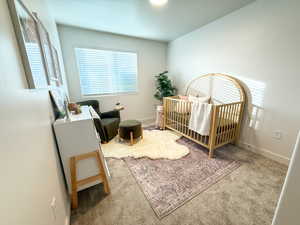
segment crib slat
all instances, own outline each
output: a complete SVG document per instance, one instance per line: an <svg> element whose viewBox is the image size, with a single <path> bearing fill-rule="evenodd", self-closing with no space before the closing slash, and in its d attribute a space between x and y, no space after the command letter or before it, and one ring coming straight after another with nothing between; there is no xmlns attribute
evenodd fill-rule
<svg viewBox="0 0 300 225"><path fill-rule="evenodd" d="M166 122L168 126L169 124L169 99L167 99L166 104L167 108L166 106Z"/></svg>
<svg viewBox="0 0 300 225"><path fill-rule="evenodd" d="M164 126L165 128L166 122L167 116L166 118L167 110L167 98L164 98L163 101L163 114Z"/></svg>
<svg viewBox="0 0 300 225"><path fill-rule="evenodd" d="M239 104L237 104L234 106L233 119L233 123L234 125L232 133L232 138L235 138L235 135L236 131L235 133L237 124L237 119Z"/></svg>
<svg viewBox="0 0 300 225"><path fill-rule="evenodd" d="M173 116L173 112L171 111L173 111L172 106L172 101L170 98L169 101L170 99L169 104L169 118L171 128L172 126L172 121L173 117L171 116Z"/></svg>
<svg viewBox="0 0 300 225"><path fill-rule="evenodd" d="M172 102L170 98L169 103L169 119L170 125L172 128Z"/></svg>
<svg viewBox="0 0 300 225"><path fill-rule="evenodd" d="M227 137L228 131L229 120L228 118L230 105L226 106L225 107L225 117L224 132L224 141L222 142L226 142L228 141Z"/></svg>
<svg viewBox="0 0 300 225"><path fill-rule="evenodd" d="M223 124L222 129L223 127L222 136L222 142L220 143L222 143L227 140L225 140L226 134L226 126L227 120L226 119L226 115L227 111L226 113L227 108L225 105L223 108Z"/></svg>
<svg viewBox="0 0 300 225"><path fill-rule="evenodd" d="M236 104L231 106L230 115L230 127L229 138L231 141L233 137L233 133L235 132L233 132L235 124L234 123L234 118L233 120L234 116L233 118L234 111Z"/></svg>
<svg viewBox="0 0 300 225"><path fill-rule="evenodd" d="M170 125L170 99L168 99L167 106L167 117L168 125Z"/></svg>
<svg viewBox="0 0 300 225"><path fill-rule="evenodd" d="M221 118L222 118L221 130L221 134L220 143L223 143L224 139L225 124L225 106L222 106L222 114Z"/></svg>
<svg viewBox="0 0 300 225"><path fill-rule="evenodd" d="M215 134L216 132L216 138L215 142L217 142L215 144L217 145L219 141L218 142L219 136L218 132L220 125L220 107L217 107L218 110L216 114L216 120L215 118L216 122L215 120L216 125L216 129Z"/></svg>
<svg viewBox="0 0 300 225"><path fill-rule="evenodd" d="M187 134L188 124L188 115L186 112L184 119L185 129L184 133ZM188 112L188 106L189 102L187 100L185 103L185 111Z"/></svg>
<svg viewBox="0 0 300 225"><path fill-rule="evenodd" d="M176 101L173 99L172 103L173 101L173 115L174 127L177 131L179 129L177 129L176 114Z"/></svg>
<svg viewBox="0 0 300 225"><path fill-rule="evenodd" d="M232 105L228 105L230 106L227 106L227 117L226 132L226 142L230 140L230 133L231 129L230 131L231 122L230 117L231 109Z"/></svg>
<svg viewBox="0 0 300 225"><path fill-rule="evenodd" d="M175 128L174 123L175 119L174 121L174 112L175 108L174 107L174 103L173 98L171 102L172 102L172 127Z"/></svg>
<svg viewBox="0 0 300 225"><path fill-rule="evenodd" d="M228 112L228 106L225 106L224 109L224 124L223 137L223 141L221 142L225 142L227 141L226 137L227 131L227 126L228 122L227 118Z"/></svg>
<svg viewBox="0 0 300 225"><path fill-rule="evenodd" d="M180 101L177 100L176 103L176 109L177 109L175 113L176 117L176 127L179 132L180 130L180 126L179 122L180 118L179 120L180 112Z"/></svg>
<svg viewBox="0 0 300 225"><path fill-rule="evenodd" d="M181 132L184 133L184 121L183 123L184 115L184 111L185 113L184 108L184 101L181 101L181 115L180 120L181 128Z"/></svg>
<svg viewBox="0 0 300 225"><path fill-rule="evenodd" d="M175 110L176 108L175 112L175 116L176 126L176 130L180 131L179 130L179 119L178 114L179 116L178 109L180 110L180 103L179 105L178 101L174 101L175 103Z"/></svg>
<svg viewBox="0 0 300 225"><path fill-rule="evenodd" d="M230 122L229 130L228 134L229 132L228 136L229 134L229 139L232 140L232 136L234 127L233 116L235 105L231 105L230 110L230 114L229 118Z"/></svg>
<svg viewBox="0 0 300 225"><path fill-rule="evenodd" d="M239 104L238 107L237 113L237 117L236 121L237 125L235 129L236 136L239 136L240 129L239 129L241 125L242 109L242 104Z"/></svg>
<svg viewBox="0 0 300 225"><path fill-rule="evenodd" d="M210 150L209 156L212 157L213 155L213 150L216 145L217 141L217 131L219 114L220 107L218 106L213 106L213 112L211 124L211 129L212 129L210 133L211 134L208 138L207 136L207 143Z"/></svg>
<svg viewBox="0 0 300 225"><path fill-rule="evenodd" d="M171 101L169 98L168 103L168 117L169 125L171 125Z"/></svg>
<svg viewBox="0 0 300 225"><path fill-rule="evenodd" d="M179 129L181 133L182 131L182 122L183 110L182 105L183 107L182 102L181 100L179 103L181 105L179 106L180 110L179 119L178 117L179 121Z"/></svg>
<svg viewBox="0 0 300 225"><path fill-rule="evenodd" d="M187 117L187 134L189 135L190 132L189 127L189 123L191 116L191 104L193 103L189 102L188 105L189 108L188 109L190 113L189 114Z"/></svg>
<svg viewBox="0 0 300 225"><path fill-rule="evenodd" d="M175 124L173 125L175 125L175 129L178 130L177 117L177 112L178 108L177 105L178 107L177 101L173 100L174 106L174 120Z"/></svg>
<svg viewBox="0 0 300 225"><path fill-rule="evenodd" d="M187 124L186 126L187 117L186 119L187 115L187 112L186 114L187 110L187 101L185 101L184 104L184 108L185 112L183 118L183 122L184 128L183 126L184 130L183 128L183 133L186 134L186 130Z"/></svg>
<svg viewBox="0 0 300 225"><path fill-rule="evenodd" d="M236 119L236 115L238 115L238 106L241 104L236 104L234 108L233 117L233 121L234 125L232 133L232 139L234 139L236 135L235 133L236 133L237 122Z"/></svg>
<svg viewBox="0 0 300 225"><path fill-rule="evenodd" d="M221 119L222 113L222 108L220 105L218 113L217 128L218 130L216 140L216 145L218 145L220 141L218 140L220 140L221 130L221 121L222 117Z"/></svg>
<svg viewBox="0 0 300 225"><path fill-rule="evenodd" d="M244 102L240 104L240 109L239 113L238 124L236 130L236 139L237 141L240 135L241 126L243 113L244 111L245 104Z"/></svg>

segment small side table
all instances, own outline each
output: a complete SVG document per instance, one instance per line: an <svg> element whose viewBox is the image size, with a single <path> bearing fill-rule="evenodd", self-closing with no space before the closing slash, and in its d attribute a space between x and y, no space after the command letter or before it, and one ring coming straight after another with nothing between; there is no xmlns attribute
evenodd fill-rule
<svg viewBox="0 0 300 225"><path fill-rule="evenodd" d="M155 127L161 129L163 129L164 125L163 122L164 124L163 115L164 117L163 112L163 106L159 105L158 107L157 105L156 112L156 118Z"/></svg>

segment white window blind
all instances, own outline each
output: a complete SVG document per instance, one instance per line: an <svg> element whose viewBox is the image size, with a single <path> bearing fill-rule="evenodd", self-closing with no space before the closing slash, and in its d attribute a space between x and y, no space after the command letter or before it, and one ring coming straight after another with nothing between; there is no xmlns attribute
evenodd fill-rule
<svg viewBox="0 0 300 225"><path fill-rule="evenodd" d="M137 53L125 52L103 50L82 48L75 48L75 52L77 60L79 70L81 90L82 95L112 94L123 93L137 92Z"/></svg>

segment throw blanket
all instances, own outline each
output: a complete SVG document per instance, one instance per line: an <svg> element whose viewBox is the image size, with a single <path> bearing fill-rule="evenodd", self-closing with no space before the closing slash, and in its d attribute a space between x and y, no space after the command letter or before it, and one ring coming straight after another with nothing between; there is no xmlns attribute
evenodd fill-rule
<svg viewBox="0 0 300 225"><path fill-rule="evenodd" d="M209 135L210 131L211 117L212 108L212 104L204 103L201 101L193 100L192 103L191 112L191 116L189 122L189 129L194 131L200 134L201 135L205 136Z"/></svg>

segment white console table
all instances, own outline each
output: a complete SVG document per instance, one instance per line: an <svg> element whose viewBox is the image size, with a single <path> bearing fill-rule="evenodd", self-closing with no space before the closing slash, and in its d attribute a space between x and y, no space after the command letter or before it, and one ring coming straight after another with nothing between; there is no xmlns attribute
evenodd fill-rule
<svg viewBox="0 0 300 225"><path fill-rule="evenodd" d="M70 159L76 157L79 159L73 172L80 185L75 189L78 191L82 190L102 182L101 179L92 179L104 175L104 182L108 180L109 175L109 171L101 149L100 139L95 127L92 115L88 106L81 106L82 113L77 115L71 115L69 119L59 119L54 122L54 129L65 174L69 192L72 193L72 197L73 199L74 187L74 180L72 180L70 164ZM85 157L90 153L97 151L99 157ZM103 166L103 171L99 171L99 158ZM77 191L76 193L76 202L77 200ZM73 194L72 191L72 186L73 188Z"/></svg>

